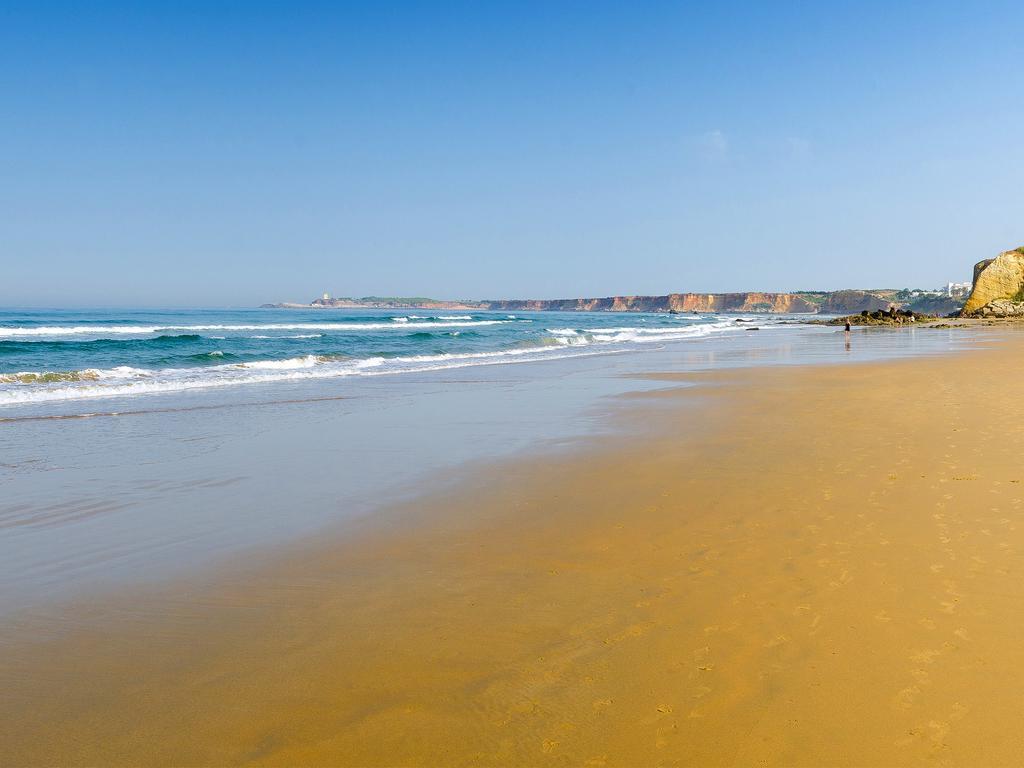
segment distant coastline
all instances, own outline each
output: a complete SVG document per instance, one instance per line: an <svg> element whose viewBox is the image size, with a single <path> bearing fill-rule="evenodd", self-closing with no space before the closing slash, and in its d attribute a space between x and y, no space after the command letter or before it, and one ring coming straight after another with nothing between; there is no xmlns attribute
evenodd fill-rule
<svg viewBox="0 0 1024 768"><path fill-rule="evenodd" d="M435 310L471 310L488 309L487 302L481 302L450 300L438 300L420 297L374 297L352 298L333 298L323 297L308 303L287 302L263 304L260 308L313 309L329 308L334 309L412 309Z"/></svg>
<svg viewBox="0 0 1024 768"><path fill-rule="evenodd" d="M867 311L887 310L891 307L923 313L943 315L957 311L962 307L966 296L961 293L949 293L943 290L876 289L863 290L777 292L677 293L654 296L630 295L595 298L472 300L441 300L423 297L346 297L336 298L325 295L308 303L286 302L260 305L265 308L310 309L361 309L440 310L639 312L665 312L672 313L699 312L817 314L846 314Z"/></svg>

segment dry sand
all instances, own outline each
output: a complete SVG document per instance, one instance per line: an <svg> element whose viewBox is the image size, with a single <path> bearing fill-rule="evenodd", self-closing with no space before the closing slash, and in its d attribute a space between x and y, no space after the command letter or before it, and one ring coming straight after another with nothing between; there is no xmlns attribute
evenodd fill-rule
<svg viewBox="0 0 1024 768"><path fill-rule="evenodd" d="M0 763L7 765L611 765L1016 765L1024 754L1024 694L1024 338L955 356L870 365L752 370L698 377L704 386L640 396L621 414L634 433L555 459L517 461L479 472L457 492L383 516L389 522L196 583L73 609L63 637L4 648L0 668Z"/></svg>

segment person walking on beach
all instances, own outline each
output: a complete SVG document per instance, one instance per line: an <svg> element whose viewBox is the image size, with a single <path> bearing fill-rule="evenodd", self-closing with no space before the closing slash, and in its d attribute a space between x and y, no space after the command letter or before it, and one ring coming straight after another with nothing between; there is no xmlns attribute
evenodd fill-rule
<svg viewBox="0 0 1024 768"><path fill-rule="evenodd" d="M845 321L844 334L845 348L848 352L851 348L851 324L849 320Z"/></svg>

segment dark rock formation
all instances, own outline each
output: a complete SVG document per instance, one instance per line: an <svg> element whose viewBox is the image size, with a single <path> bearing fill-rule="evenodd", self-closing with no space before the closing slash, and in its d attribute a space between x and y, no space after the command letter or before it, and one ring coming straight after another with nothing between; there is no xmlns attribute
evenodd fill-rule
<svg viewBox="0 0 1024 768"><path fill-rule="evenodd" d="M870 312L865 310L858 314L835 318L827 321L827 325L843 325L847 323L858 326L897 326L935 319L936 316L917 313L910 310L898 310L892 307L887 310L878 310Z"/></svg>

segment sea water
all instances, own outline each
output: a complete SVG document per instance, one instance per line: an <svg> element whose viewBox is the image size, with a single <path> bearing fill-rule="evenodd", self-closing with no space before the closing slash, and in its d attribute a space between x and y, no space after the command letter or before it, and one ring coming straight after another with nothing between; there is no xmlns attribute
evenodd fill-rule
<svg viewBox="0 0 1024 768"><path fill-rule="evenodd" d="M623 351L634 346L742 331L744 323L778 324L778 318L705 315L451 312L354 310L244 309L240 310L140 311L0 311L0 417L18 405L74 402L288 382L401 374L476 366L517 363Z"/></svg>

